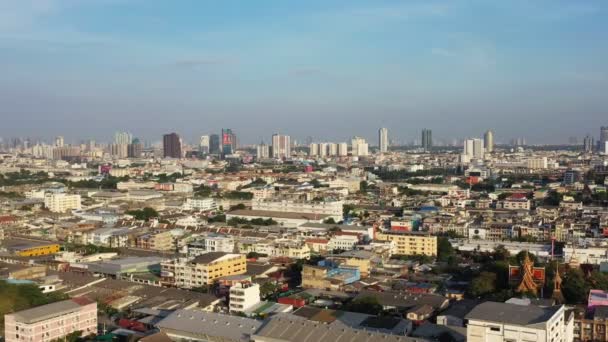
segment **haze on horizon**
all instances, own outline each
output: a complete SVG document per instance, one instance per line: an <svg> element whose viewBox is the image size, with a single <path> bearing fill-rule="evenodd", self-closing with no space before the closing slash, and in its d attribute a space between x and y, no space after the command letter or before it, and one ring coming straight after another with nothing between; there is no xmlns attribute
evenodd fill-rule
<svg viewBox="0 0 608 342"><path fill-rule="evenodd" d="M218 133L222 127L233 128L242 143L269 142L271 133L280 132L301 139L311 135L315 140L343 140L358 134L375 143L378 127L389 127L391 138L401 142L419 138L421 128L432 128L434 139L452 139L482 135L485 130L493 128L498 143L522 136L532 143L565 143L569 136L598 135L599 126L608 124L608 43L608 1L430 1L247 1L53 0L0 0L0 137L39 137L66 136L66 140L89 138L108 142L115 131L129 131L141 138L155 142L164 133L175 131L191 141L202 134Z"/></svg>

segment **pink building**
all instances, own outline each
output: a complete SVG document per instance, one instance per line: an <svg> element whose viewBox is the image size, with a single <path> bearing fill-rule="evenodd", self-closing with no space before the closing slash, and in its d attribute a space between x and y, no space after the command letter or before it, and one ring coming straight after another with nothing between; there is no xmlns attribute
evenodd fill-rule
<svg viewBox="0 0 608 342"><path fill-rule="evenodd" d="M75 331L82 331L82 336L86 336L93 333L97 334L97 303L85 298L81 297L53 303L5 315L5 342L12 342L22 341L31 342L40 342L49 341L63 337Z"/></svg>
<svg viewBox="0 0 608 342"><path fill-rule="evenodd" d="M588 309L591 310L595 308L597 306L604 306L608 305L608 293L601 290L593 289L591 289L589 293L588 302Z"/></svg>

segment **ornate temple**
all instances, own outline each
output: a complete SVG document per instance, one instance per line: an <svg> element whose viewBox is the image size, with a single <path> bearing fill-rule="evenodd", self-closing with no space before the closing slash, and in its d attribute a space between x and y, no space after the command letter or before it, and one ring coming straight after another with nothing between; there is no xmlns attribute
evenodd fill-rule
<svg viewBox="0 0 608 342"><path fill-rule="evenodd" d="M554 285L552 297L554 300L556 304L561 304L565 303L565 300L561 291L562 277L561 279L559 268L559 263L556 263L556 273L554 279Z"/></svg>
<svg viewBox="0 0 608 342"><path fill-rule="evenodd" d="M534 263L529 257L527 252L521 266L521 281L519 285L516 290L517 292L522 293L531 293L538 297L538 287L539 287L534 278Z"/></svg>

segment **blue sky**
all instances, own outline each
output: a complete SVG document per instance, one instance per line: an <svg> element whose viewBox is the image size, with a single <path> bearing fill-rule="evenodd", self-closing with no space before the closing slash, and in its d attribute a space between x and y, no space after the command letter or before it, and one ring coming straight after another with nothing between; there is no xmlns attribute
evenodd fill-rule
<svg viewBox="0 0 608 342"><path fill-rule="evenodd" d="M453 139L480 135L488 128L494 129L500 142L522 135L535 144L565 142L568 136L598 135L599 125L608 124L608 43L608 1L490 1L486 0L452 1L325 1L83 0L0 0L0 137L22 136L47 137L62 134L73 140L89 137L109 141L115 130L127 130L147 140L158 140L162 132L177 131L188 139L231 126L245 143L269 140L272 132L288 133L301 140L310 135L317 140L343 140L357 134L376 140L377 127L389 126L391 138L400 141L418 140L421 127L433 128L435 139Z"/></svg>

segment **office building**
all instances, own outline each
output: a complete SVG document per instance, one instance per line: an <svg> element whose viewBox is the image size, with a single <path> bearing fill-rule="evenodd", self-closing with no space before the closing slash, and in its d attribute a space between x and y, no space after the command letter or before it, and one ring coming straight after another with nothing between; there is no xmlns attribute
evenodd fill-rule
<svg viewBox="0 0 608 342"><path fill-rule="evenodd" d="M210 136L208 135L204 135L200 137L199 144L199 151L204 154L206 154L210 153Z"/></svg>
<svg viewBox="0 0 608 342"><path fill-rule="evenodd" d="M573 333L574 323L572 315L567 320L564 306L556 306L542 307L538 306L495 302L485 302L477 306L464 317L468 321L467 328L467 341L472 342L508 341L519 342L530 342L573 341Z"/></svg>
<svg viewBox="0 0 608 342"><path fill-rule="evenodd" d="M351 152L353 156L368 156L368 151L369 149L368 144L364 138L358 137L356 136L352 138L351 143Z"/></svg>
<svg viewBox="0 0 608 342"><path fill-rule="evenodd" d="M237 147L237 138L234 132L230 129L222 129L221 139L221 151L223 155L228 155L232 154L236 151Z"/></svg>
<svg viewBox="0 0 608 342"><path fill-rule="evenodd" d="M129 144L119 144L115 143L110 145L110 153L112 157L119 158L127 158L128 156L128 152Z"/></svg>
<svg viewBox="0 0 608 342"><path fill-rule="evenodd" d="M230 288L229 300L230 306L230 313L242 313L252 308L257 305L260 301L260 287L258 284L246 283L238 283Z"/></svg>
<svg viewBox="0 0 608 342"><path fill-rule="evenodd" d="M272 135L272 157L276 159L285 159L291 157L291 147L290 136L277 134Z"/></svg>
<svg viewBox="0 0 608 342"><path fill-rule="evenodd" d="M486 152L490 153L494 151L494 134L492 130L488 130L484 135L484 148Z"/></svg>
<svg viewBox="0 0 608 342"><path fill-rule="evenodd" d="M423 129L421 139L422 137L421 144L422 148L426 151L430 151L432 148L433 144L432 135L432 131L429 129Z"/></svg>
<svg viewBox="0 0 608 342"><path fill-rule="evenodd" d="M234 254L222 252L209 252L195 257L191 259L185 259L181 258L168 261L161 263L161 276L166 284L174 285L179 287L190 288L200 287L204 285L212 285L216 279L227 276L242 274L246 273L246 259L244 254Z"/></svg>
<svg viewBox="0 0 608 342"><path fill-rule="evenodd" d="M91 334L97 334L97 302L82 297L79 297L71 299L40 306L10 314L5 315L5 342L14 342L22 341L35 342L60 341L66 336L77 331L81 331L83 336L87 336Z"/></svg>
<svg viewBox="0 0 608 342"><path fill-rule="evenodd" d="M63 213L73 210L81 210L81 196L76 194L71 195L63 193L46 193L44 199L44 204L47 209L52 212Z"/></svg>
<svg viewBox="0 0 608 342"><path fill-rule="evenodd" d="M220 136L216 134L211 134L209 138L209 146L210 154L218 154L221 152L220 145Z"/></svg>
<svg viewBox="0 0 608 342"><path fill-rule="evenodd" d="M163 154L165 158L174 158L178 159L182 158L182 141L180 137L177 133L171 133L163 136Z"/></svg>
<svg viewBox="0 0 608 342"><path fill-rule="evenodd" d="M466 139L464 142L464 151L463 153L470 159L483 159L485 150L484 149L484 142L480 139Z"/></svg>
<svg viewBox="0 0 608 342"><path fill-rule="evenodd" d="M380 153L386 153L388 150L389 139L388 136L388 129L386 128L380 128L379 131L379 147Z"/></svg>

